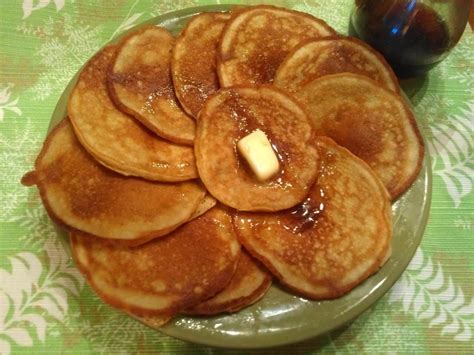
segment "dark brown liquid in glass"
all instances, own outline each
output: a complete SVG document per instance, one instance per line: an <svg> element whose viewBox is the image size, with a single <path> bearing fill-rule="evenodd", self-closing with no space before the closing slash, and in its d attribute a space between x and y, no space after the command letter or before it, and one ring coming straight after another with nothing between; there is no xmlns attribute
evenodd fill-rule
<svg viewBox="0 0 474 355"><path fill-rule="evenodd" d="M352 33L365 41L379 51L387 60L398 75L403 77L422 74L429 70L444 58L455 44L450 35L447 24L434 10L416 0L356 0L356 7L352 15L351 28Z"/></svg>

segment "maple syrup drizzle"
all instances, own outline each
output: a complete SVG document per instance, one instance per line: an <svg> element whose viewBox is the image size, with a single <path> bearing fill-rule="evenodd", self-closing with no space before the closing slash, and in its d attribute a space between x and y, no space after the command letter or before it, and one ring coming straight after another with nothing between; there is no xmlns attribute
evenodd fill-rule
<svg viewBox="0 0 474 355"><path fill-rule="evenodd" d="M281 219L282 225L285 229L294 233L302 233L314 227L317 223L319 218L320 218L326 207L324 201L325 195L324 190L320 188L319 191L319 196L315 197L308 197L304 202L285 212Z"/></svg>

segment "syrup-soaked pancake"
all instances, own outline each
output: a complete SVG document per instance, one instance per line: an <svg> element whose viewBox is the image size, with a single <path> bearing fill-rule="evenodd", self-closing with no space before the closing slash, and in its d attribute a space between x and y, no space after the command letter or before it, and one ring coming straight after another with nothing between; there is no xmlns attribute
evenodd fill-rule
<svg viewBox="0 0 474 355"><path fill-rule="evenodd" d="M170 67L172 50L175 42L174 37L164 28L153 26L145 26L122 39L114 60L109 69L108 86L112 99L120 109L136 118L151 130L161 137L177 143L192 145L195 133L195 122L178 105L173 86Z"/></svg>
<svg viewBox="0 0 474 355"><path fill-rule="evenodd" d="M216 64L217 46L223 28L230 15L226 13L202 13L193 17L188 23L177 39L173 50L173 54L171 64L174 87L176 95L185 111L196 118L207 98L213 93L217 91L220 87L216 71Z"/></svg>
<svg viewBox="0 0 474 355"><path fill-rule="evenodd" d="M223 31L218 51L219 56L218 69L219 80L223 87L244 84L263 84L272 82L276 71L289 52L301 42L310 38L317 38L333 35L337 33L323 21L308 14L267 5L249 7L233 12L232 17L227 23Z"/></svg>
<svg viewBox="0 0 474 355"><path fill-rule="evenodd" d="M186 313L207 315L228 312L235 312L256 302L265 295L266 292L271 285L271 274L256 260L242 250L236 270L229 284L223 290L213 297L201 303L190 309L186 310Z"/></svg>
<svg viewBox="0 0 474 355"><path fill-rule="evenodd" d="M400 96L383 88L373 80L356 74L345 73L324 76L309 83L294 94L305 107L316 134L330 137L369 164L383 182L393 199L399 196L410 186L417 176L421 168L424 151L424 145L413 115L411 111Z"/></svg>
<svg viewBox="0 0 474 355"><path fill-rule="evenodd" d="M290 52L278 69L275 76L274 85L290 91L296 91L311 81L325 75L347 72L366 76L376 81L381 85L390 90L397 93L400 91L397 79L390 66L380 54L363 42L355 38L334 36L317 39L313 39L303 42Z"/></svg>
<svg viewBox="0 0 474 355"><path fill-rule="evenodd" d="M195 148L196 160L200 176L208 191L218 200L224 204L239 210L253 211L255 210L274 211L292 207L303 200L316 177L317 167L317 151L312 145L312 129L305 113L291 97L271 86L260 87L237 87L222 89L208 99L199 116ZM237 152L236 146L239 140L255 130L259 129L265 132L278 156L280 169L272 178L262 182L257 179L246 162Z"/></svg>
<svg viewBox="0 0 474 355"><path fill-rule="evenodd" d="M158 316L158 319L164 320L211 297L224 288L230 281L235 271L240 253L240 246L237 241L233 230L231 216L221 208L216 207L178 229L166 237L157 239L136 248L132 248L108 242L102 239L92 237L84 238L71 233L71 245L73 256L79 269L86 277L90 285L103 300L115 307L137 316Z"/></svg>
<svg viewBox="0 0 474 355"><path fill-rule="evenodd" d="M165 181L182 181L198 177L192 147L181 146L161 139L147 129L137 121L116 108L109 97L106 82L107 69L112 60L117 48L116 46L107 46L90 60L81 73L78 81L70 97L68 105L68 113L79 141L99 162L113 170L125 175L139 176L150 180Z"/></svg>
<svg viewBox="0 0 474 355"><path fill-rule="evenodd" d="M134 177L127 177L101 166L78 142L69 120L65 119L50 133L35 163L35 170L25 175L22 182L28 185L36 184L39 188L42 200L50 216L69 229L82 231L105 238L119 239L137 245L168 233L187 221L197 209L206 194L205 189L195 180L176 183L154 182Z"/></svg>
<svg viewBox="0 0 474 355"><path fill-rule="evenodd" d="M338 297L346 293L378 270L386 259L392 237L391 216L391 207L388 194L382 183L366 163L327 137L319 137L316 141L320 157L320 165L317 179L304 203L293 209L277 213L249 213L239 212L234 219L234 225L239 240L248 250L268 267L281 282L297 293L313 299L328 299Z"/></svg>

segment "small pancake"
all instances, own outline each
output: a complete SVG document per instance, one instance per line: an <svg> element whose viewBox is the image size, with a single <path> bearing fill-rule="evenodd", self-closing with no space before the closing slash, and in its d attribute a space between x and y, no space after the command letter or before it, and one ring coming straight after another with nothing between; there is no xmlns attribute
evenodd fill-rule
<svg viewBox="0 0 474 355"><path fill-rule="evenodd" d="M79 141L100 163L124 175L139 176L150 180L163 181L182 181L198 177L192 148L179 145L162 140L134 119L118 110L114 105L108 95L106 83L106 72L117 48L116 46L107 46L90 60L81 73L78 81L70 97L68 105L68 113Z"/></svg>
<svg viewBox="0 0 474 355"><path fill-rule="evenodd" d="M276 71L289 52L301 42L310 38L318 38L337 34L334 30L323 21L308 14L267 5L247 7L234 13L226 25L223 31L219 47L219 52L218 74L220 82L223 87L244 84L263 84L272 82Z"/></svg>
<svg viewBox="0 0 474 355"><path fill-rule="evenodd" d="M79 269L86 277L90 285L105 302L117 308L137 316L157 316L162 320L172 316L211 297L224 288L230 281L235 271L240 253L240 248L233 230L231 216L222 209L215 207L205 214L181 227L166 237L154 240L137 248L132 248L110 243L98 238L83 238L71 233L71 245L73 256Z"/></svg>
<svg viewBox="0 0 474 355"><path fill-rule="evenodd" d="M292 50L278 69L275 76L274 85L290 91L296 91L311 81L325 75L347 72L366 76L374 80L387 89L396 93L400 92L398 81L391 67L379 53L363 42L355 38L334 36L317 39L312 39L302 43Z"/></svg>
<svg viewBox="0 0 474 355"><path fill-rule="evenodd" d="M211 195L206 193L205 197L201 200L197 208L194 212L190 218L190 220L196 218L200 216L215 206L217 202L218 201L211 196Z"/></svg>
<svg viewBox="0 0 474 355"><path fill-rule="evenodd" d="M192 116L196 118L204 103L209 96L220 88L219 82L216 71L216 65L217 47L223 27L230 17L230 14L224 13L202 13L193 17L188 23L177 39L173 51L171 64L174 87L176 95L185 111Z"/></svg>
<svg viewBox="0 0 474 355"><path fill-rule="evenodd" d="M223 290L213 297L201 303L190 309L186 310L186 313L195 314L208 315L229 312L235 312L256 302L263 297L271 285L271 275L263 266L246 252L242 250L236 270L230 282Z"/></svg>
<svg viewBox="0 0 474 355"><path fill-rule="evenodd" d="M240 242L255 256L261 261L286 285L297 293L313 299L328 299L338 297L346 293L378 270L386 258L391 242L391 207L389 197L383 185L367 164L327 137L318 137L317 142L321 162L317 180L311 190L305 203L293 209L278 213L238 213L234 219L234 225Z"/></svg>
<svg viewBox="0 0 474 355"><path fill-rule="evenodd" d="M161 137L177 143L192 145L195 133L195 122L178 105L173 88L170 65L171 61L171 54L175 41L174 37L164 28L153 26L144 26L124 38L120 43L114 60L110 67L107 80L109 91L114 102L120 109L134 117Z"/></svg>
<svg viewBox="0 0 474 355"><path fill-rule="evenodd" d="M124 176L102 166L81 146L75 135L69 120L65 119L50 133L35 163L35 171L26 174L22 182L28 185L37 184L43 203L51 217L71 230L78 230L102 237L122 240L137 245L170 232L187 221L196 210L206 193L204 188L196 181L173 183L152 182L138 178Z"/></svg>
<svg viewBox="0 0 474 355"><path fill-rule="evenodd" d="M349 73L343 73L324 76L309 83L294 94L305 107L316 134L330 137L369 164L383 182L393 199L403 193L414 181L421 168L424 151L424 145L413 115L401 97L383 88L377 83L363 76Z"/></svg>
<svg viewBox="0 0 474 355"><path fill-rule="evenodd" d="M304 112L293 99L272 86L260 87L237 87L222 89L208 99L199 116L197 134L195 142L195 155L200 176L208 191L218 200L224 204L239 210L254 211L254 210L275 211L291 207L302 201L306 195L316 176L317 166L317 151L311 144L312 133L311 126ZM246 162L237 152L236 146L239 140L255 130L260 129L266 133L279 158L280 171L270 179L262 182L257 179Z"/></svg>

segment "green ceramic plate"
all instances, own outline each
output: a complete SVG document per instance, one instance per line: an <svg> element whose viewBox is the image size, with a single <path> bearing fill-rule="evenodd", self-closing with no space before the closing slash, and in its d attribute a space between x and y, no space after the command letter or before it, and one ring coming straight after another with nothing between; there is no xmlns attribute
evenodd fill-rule
<svg viewBox="0 0 474 355"><path fill-rule="evenodd" d="M338 299L329 301L311 301L292 295L273 285L265 297L260 301L236 314L217 316L209 318L179 317L158 330L163 333L184 340L214 346L233 348L258 348L275 346L297 342L329 332L353 320L381 298L399 278L411 260L421 240L428 217L431 195L431 166L426 152L420 175L410 189L392 205L394 228L393 253L390 259L378 273L371 277L348 294ZM224 11L230 9L229 5L216 5L191 8L157 17L141 24L160 24L176 35L192 15L205 11ZM54 112L51 123L51 127L66 116L66 106L69 95L76 81L77 75L65 90Z"/></svg>

